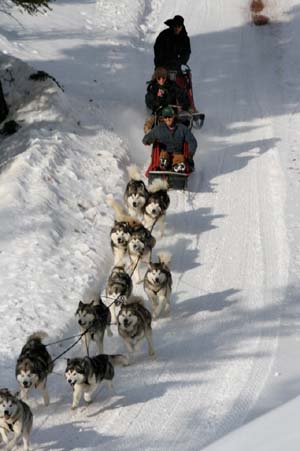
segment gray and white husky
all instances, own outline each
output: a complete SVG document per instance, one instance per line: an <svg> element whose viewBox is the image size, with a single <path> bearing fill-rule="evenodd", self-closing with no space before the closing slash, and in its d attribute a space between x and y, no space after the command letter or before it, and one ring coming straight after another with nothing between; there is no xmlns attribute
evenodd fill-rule
<svg viewBox="0 0 300 451"><path fill-rule="evenodd" d="M111 355L101 354L93 357L77 357L67 360L67 366L65 372L65 377L67 381L73 388L73 394L72 409L76 409L78 406L82 396L87 403L92 403L92 395L102 381L106 381L111 389L113 388L112 381L114 374L114 365L128 365L128 358L123 355Z"/></svg>
<svg viewBox="0 0 300 451"><path fill-rule="evenodd" d="M5 450L12 450L17 443L22 437L24 451L29 451L29 439L33 423L33 415L28 405L24 401L20 400L7 389L0 389L0 434L5 444ZM14 436L10 439L11 432Z"/></svg>
<svg viewBox="0 0 300 451"><path fill-rule="evenodd" d="M136 224L136 220L127 214L123 206L116 199L109 197L107 199L107 204L112 207L115 213L115 217L114 224L110 231L111 247L113 252L114 258L114 265L118 266L125 264L125 259L127 252L128 243L131 235L131 227Z"/></svg>
<svg viewBox="0 0 300 451"><path fill-rule="evenodd" d="M155 223L159 223L160 231L163 237L165 226L165 222L166 212L170 204L170 198L167 192L168 190L168 184L166 180L159 179L155 179L151 184L148 189L149 193L146 203L144 207L144 218L143 223L148 230L152 229Z"/></svg>
<svg viewBox="0 0 300 451"><path fill-rule="evenodd" d="M150 261L148 269L145 274L144 283L144 289L149 299L152 304L152 318L154 319L158 318L164 308L166 313L169 313L170 309L170 299L172 287L172 278L169 266L171 259L170 255L167 253L160 253L158 256L158 262L154 263Z"/></svg>
<svg viewBox="0 0 300 451"><path fill-rule="evenodd" d="M78 323L80 328L81 334L84 334L81 339L84 351L87 352L91 341L95 342L98 352L103 354L103 345L105 330L110 337L112 333L110 329L111 317L109 308L102 302L101 297L98 301L93 300L89 303L79 302L75 315L78 319Z"/></svg>
<svg viewBox="0 0 300 451"><path fill-rule="evenodd" d="M119 308L122 303L127 300L132 293L133 286L131 277L125 270L125 265L120 266L114 266L109 277L106 288L107 304L111 305L110 306L111 318L113 323L117 322L116 321L116 312Z"/></svg>
<svg viewBox="0 0 300 451"><path fill-rule="evenodd" d="M47 333L42 331L38 331L29 336L17 360L15 372L17 381L20 385L21 391L20 389L21 400L27 400L29 390L34 387L42 391L45 406L49 404L49 397L47 387L47 377L52 371L54 366L50 355L46 347L41 341L47 337Z"/></svg>
<svg viewBox="0 0 300 451"><path fill-rule="evenodd" d="M148 196L148 191L143 181L140 173L136 165L131 165L128 169L128 173L130 179L125 189L124 198L124 202L127 208L130 215L138 219L142 219L143 213L143 208L147 200Z"/></svg>
<svg viewBox="0 0 300 451"><path fill-rule="evenodd" d="M137 224L134 228L132 226L130 239L128 243L128 252L130 260L130 270L132 274L133 279L137 282L141 281L140 280L139 264L142 262L150 263L151 255L152 250L156 243L155 239L152 235L150 231L141 224Z"/></svg>
<svg viewBox="0 0 300 451"><path fill-rule="evenodd" d="M155 351L153 346L151 322L152 320L151 313L144 307L142 298L138 296L131 296L128 300L126 304L122 304L117 318L119 334L123 339L130 354L139 349L142 344L143 339L146 339L148 344L148 352L149 356L155 356Z"/></svg>
<svg viewBox="0 0 300 451"><path fill-rule="evenodd" d="M112 250L114 257L114 265L120 265L124 264L125 258L127 251L128 242L130 238L130 231L128 223L125 221L115 221L113 226L110 231L111 245Z"/></svg>

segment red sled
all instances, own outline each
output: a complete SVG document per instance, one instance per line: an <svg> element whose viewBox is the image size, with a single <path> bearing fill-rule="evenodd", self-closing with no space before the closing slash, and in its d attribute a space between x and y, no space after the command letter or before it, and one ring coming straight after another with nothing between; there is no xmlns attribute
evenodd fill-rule
<svg viewBox="0 0 300 451"><path fill-rule="evenodd" d="M152 148L151 161L149 166L145 174L148 179L148 184L151 184L156 178L167 180L170 189L176 189L183 190L187 188L187 184L189 176L192 172L190 166L188 162L188 144L184 143L183 151L185 168L183 172L177 172L173 169L165 169L161 167L160 153L161 151L159 142L155 142Z"/></svg>

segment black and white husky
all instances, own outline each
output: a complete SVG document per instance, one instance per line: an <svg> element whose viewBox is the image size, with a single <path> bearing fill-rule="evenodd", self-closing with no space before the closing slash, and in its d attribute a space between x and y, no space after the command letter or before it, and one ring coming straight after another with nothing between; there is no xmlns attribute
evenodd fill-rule
<svg viewBox="0 0 300 451"><path fill-rule="evenodd" d="M133 286L131 277L125 270L125 265L120 266L114 266L109 277L106 288L107 304L110 305L111 318L113 323L116 323L116 311L124 301L126 301L132 293Z"/></svg>
<svg viewBox="0 0 300 451"><path fill-rule="evenodd" d="M129 179L130 179L125 189L124 197L124 201L130 215L138 219L142 219L144 206L147 200L148 195L148 191L143 181L140 173L136 165L131 165L128 169Z"/></svg>
<svg viewBox="0 0 300 451"><path fill-rule="evenodd" d="M110 231L111 245L112 250L114 255L114 265L118 266L123 265L125 261L125 257L127 252L128 242L130 238L131 226L135 225L136 223L135 219L128 215L122 205L117 201L110 197L107 200L107 204L113 208L115 213L115 219L114 224Z"/></svg>
<svg viewBox="0 0 300 451"><path fill-rule="evenodd" d="M41 341L47 337L47 335L44 331L39 331L31 335L30 335L22 349L20 354L17 360L15 374L21 389L20 391L21 399L25 401L28 397L28 392L32 387L40 389L42 393L45 405L49 405L49 397L47 387L47 377L52 371L54 366L50 355L47 350L46 346Z"/></svg>
<svg viewBox="0 0 300 451"><path fill-rule="evenodd" d="M106 381L111 389L113 388L112 381L114 374L114 365L128 365L128 358L123 355L111 355L101 354L93 357L77 357L67 360L67 366L65 372L65 377L67 381L73 388L73 396L72 409L76 409L78 406L82 396L87 403L92 403L92 394L103 381Z"/></svg>
<svg viewBox="0 0 300 451"><path fill-rule="evenodd" d="M148 188L149 192L148 198L146 203L144 207L144 218L143 222L146 228L150 230L156 222L159 223L161 235L162 237L164 233L166 212L170 204L170 198L168 194L168 184L166 180L159 179L155 179Z"/></svg>
<svg viewBox="0 0 300 451"><path fill-rule="evenodd" d="M131 296L128 300L126 304L122 304L117 318L119 335L123 338L129 353L132 353L140 348L143 339L146 339L148 344L148 352L149 356L154 356L155 352L152 340L152 331L151 324L152 320L151 313L144 307L142 298L138 296Z"/></svg>
<svg viewBox="0 0 300 451"><path fill-rule="evenodd" d="M129 224L124 221L115 221L113 226L110 231L111 245L114 257L114 265L120 265L124 264L125 258L127 251L128 242L130 238L130 231Z"/></svg>
<svg viewBox="0 0 300 451"><path fill-rule="evenodd" d="M89 303L79 302L78 307L75 314L78 319L78 323L80 328L81 334L85 334L81 337L83 347L85 353L89 348L90 342L94 341L97 347L98 353L103 353L103 345L105 330L110 337L112 333L110 329L111 317L109 307L108 309L102 301L100 297L97 301L93 300Z"/></svg>
<svg viewBox="0 0 300 451"><path fill-rule="evenodd" d="M154 319L158 318L164 308L166 313L169 313L170 309L170 299L172 287L172 278L169 266L171 259L170 255L166 253L160 253L158 256L158 262L154 263L150 261L148 269L145 274L144 283L144 289L149 299L152 304L152 318Z"/></svg>
<svg viewBox="0 0 300 451"><path fill-rule="evenodd" d="M128 252L130 260L130 271L134 280L138 283L140 280L140 276L139 265L142 261L148 263L151 258L151 254L152 250L156 243L155 239L152 235L150 231L141 224L137 224L136 226L131 228L131 235L128 244Z"/></svg>
<svg viewBox="0 0 300 451"><path fill-rule="evenodd" d="M23 443L23 451L29 451L29 439L33 423L33 415L28 405L24 402L15 396L7 389L0 389L0 434L5 444L5 450L12 450L17 443L22 437ZM14 436L10 439L11 432Z"/></svg>

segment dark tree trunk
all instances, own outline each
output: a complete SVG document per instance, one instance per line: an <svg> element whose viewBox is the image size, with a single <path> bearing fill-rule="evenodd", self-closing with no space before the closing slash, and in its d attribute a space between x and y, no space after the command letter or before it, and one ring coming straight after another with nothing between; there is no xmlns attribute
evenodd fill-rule
<svg viewBox="0 0 300 451"><path fill-rule="evenodd" d="M7 116L9 111L4 97L1 81L0 82L0 123L4 121L4 120Z"/></svg>

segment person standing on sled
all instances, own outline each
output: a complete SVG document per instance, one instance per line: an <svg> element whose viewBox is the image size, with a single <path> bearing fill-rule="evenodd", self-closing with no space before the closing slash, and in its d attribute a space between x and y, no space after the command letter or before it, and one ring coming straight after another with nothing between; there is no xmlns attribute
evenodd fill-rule
<svg viewBox="0 0 300 451"><path fill-rule="evenodd" d="M162 31L157 38L154 45L154 63L155 67L164 67L168 70L173 70L180 71L181 65L186 65L189 59L191 52L190 40L184 25L184 18L177 14L173 19L169 19L164 22L169 28Z"/></svg>
<svg viewBox="0 0 300 451"><path fill-rule="evenodd" d="M187 110L189 107L189 100L187 95L184 90L179 87L175 82L168 79L167 76L167 70L162 67L157 67L150 82L148 83L147 92L145 96L145 101L147 106L152 112L151 116L145 120L144 131L146 133L153 127L155 120L155 113L159 114L159 110L168 105L174 105L178 103L178 110L182 109Z"/></svg>
<svg viewBox="0 0 300 451"><path fill-rule="evenodd" d="M170 166L174 170L185 172L184 164L185 165L183 152L185 141L188 145L188 150L189 152L187 161L192 172L194 169L194 163L193 159L197 146L197 141L189 129L184 125L175 121L175 111L169 106L163 108L162 113L163 123L156 126L147 133L145 135L142 141L144 145L150 145L157 141L159 142L160 148L160 160L162 169L167 170Z"/></svg>

